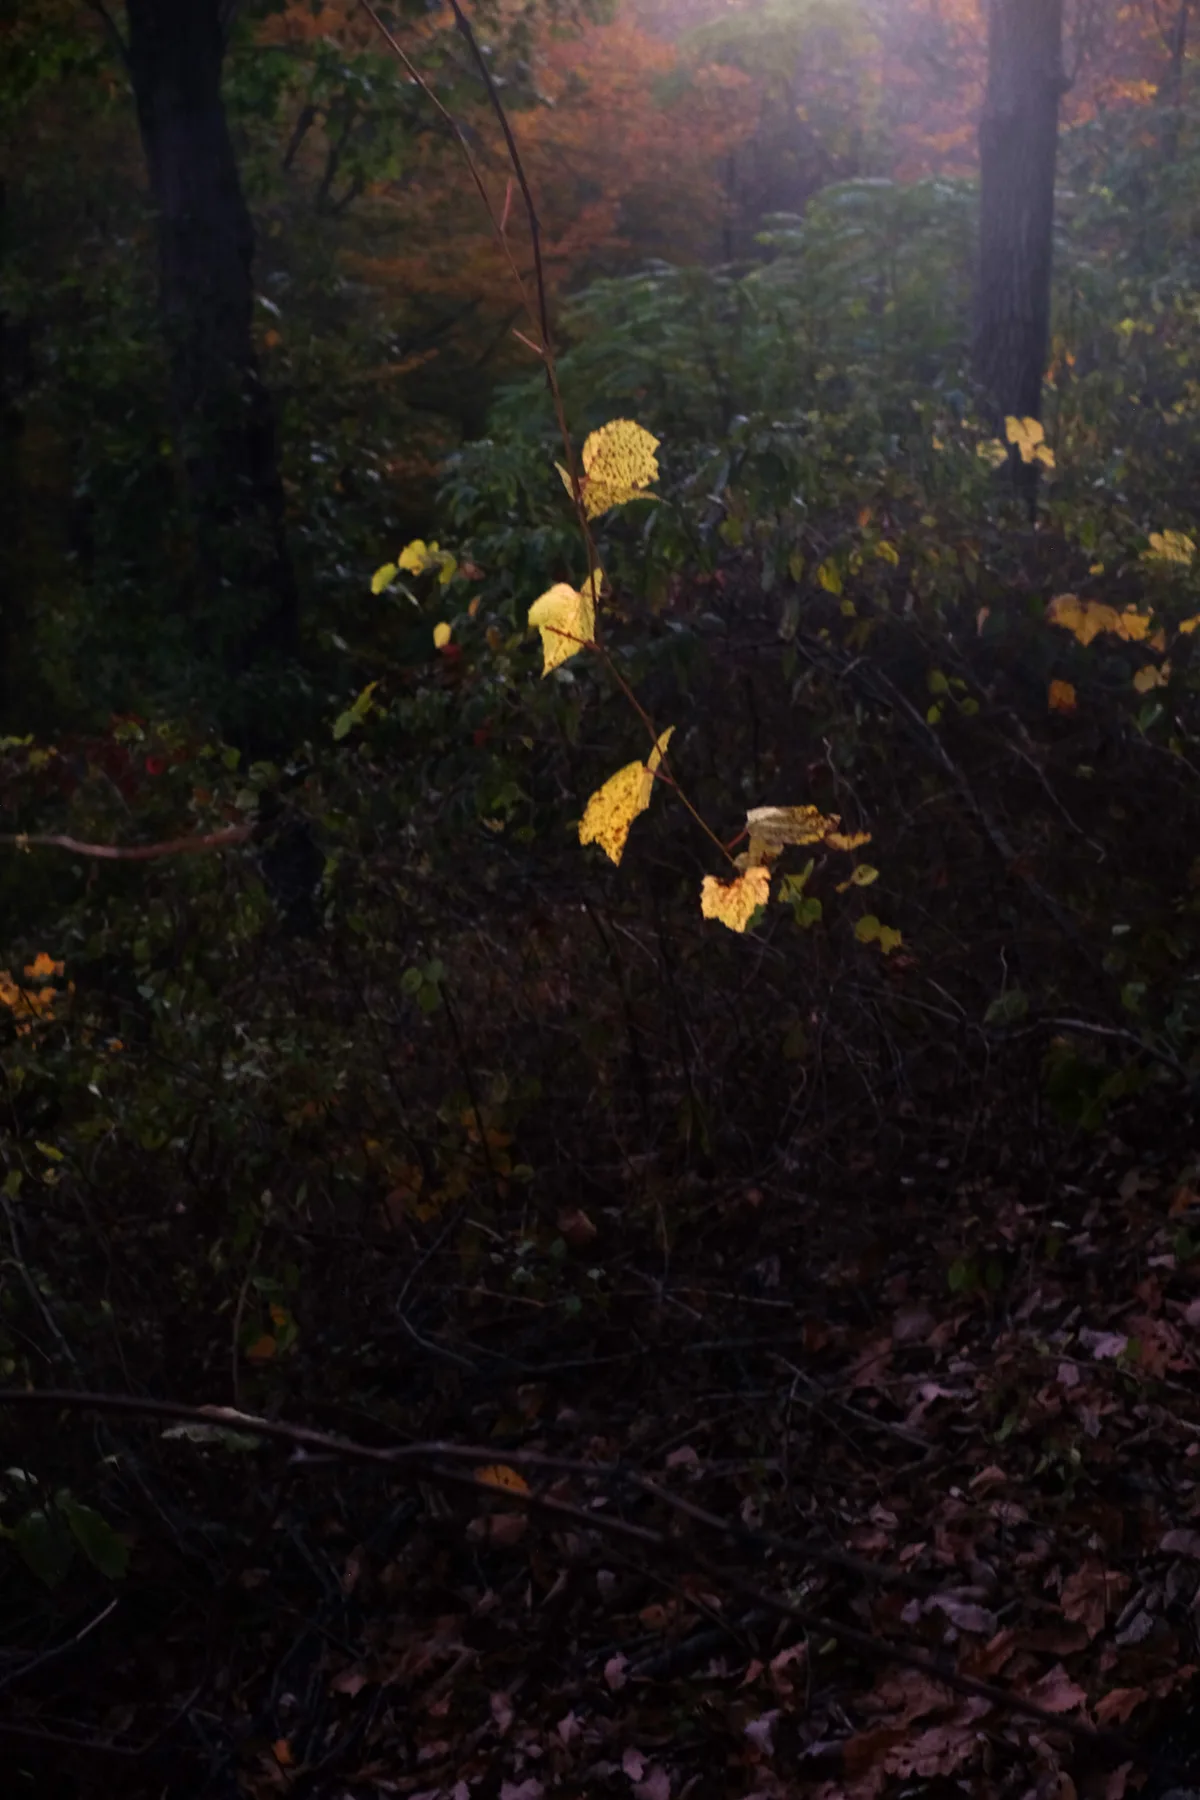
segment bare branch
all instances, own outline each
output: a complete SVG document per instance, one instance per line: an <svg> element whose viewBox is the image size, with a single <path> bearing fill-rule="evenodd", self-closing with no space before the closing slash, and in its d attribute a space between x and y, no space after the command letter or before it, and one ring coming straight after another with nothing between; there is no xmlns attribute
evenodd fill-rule
<svg viewBox="0 0 1200 1800"><path fill-rule="evenodd" d="M132 846L117 846L86 842L66 834L42 834L8 833L0 834L0 843L23 851L38 847L54 847L94 859L114 861L146 861L172 855L197 853L248 842L255 829L253 823L229 827L206 835L180 838L148 845Z"/></svg>

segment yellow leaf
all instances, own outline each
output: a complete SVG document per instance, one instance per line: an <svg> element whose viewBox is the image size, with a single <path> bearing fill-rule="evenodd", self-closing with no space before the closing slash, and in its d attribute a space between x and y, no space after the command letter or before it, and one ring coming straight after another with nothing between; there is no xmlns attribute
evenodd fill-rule
<svg viewBox="0 0 1200 1800"><path fill-rule="evenodd" d="M646 800L648 805L653 782L667 749L675 727L671 726L659 735L647 759L647 774L651 778L646 790Z"/></svg>
<svg viewBox="0 0 1200 1800"><path fill-rule="evenodd" d="M585 581L583 591L578 591L566 583L557 583L539 597L530 608L527 621L542 634L543 677L595 639L595 602L603 577L601 571L597 570Z"/></svg>
<svg viewBox="0 0 1200 1800"><path fill-rule="evenodd" d="M855 928L855 938L863 944L877 942L883 954L888 955L902 943L900 931L883 925L875 915L866 915L857 921Z"/></svg>
<svg viewBox="0 0 1200 1800"><path fill-rule="evenodd" d="M871 841L871 834L867 832L858 832L845 834L835 831L831 831L826 834L825 841L830 848L842 851L852 851Z"/></svg>
<svg viewBox="0 0 1200 1800"><path fill-rule="evenodd" d="M470 601L467 608L468 616L472 618L476 617L481 603L481 596L477 594Z"/></svg>
<svg viewBox="0 0 1200 1800"><path fill-rule="evenodd" d="M1145 694L1157 688L1167 685L1171 672L1171 665L1165 662L1159 669L1152 665L1147 665L1137 671L1133 677L1133 685L1138 694Z"/></svg>
<svg viewBox="0 0 1200 1800"><path fill-rule="evenodd" d="M1018 418L1010 415L1005 418L1005 430L1007 441L1016 447L1023 462L1027 464L1038 462L1049 468L1056 466L1053 453L1045 443L1044 429L1041 422L1031 417Z"/></svg>
<svg viewBox="0 0 1200 1800"><path fill-rule="evenodd" d="M582 451L583 474L580 483L586 517L592 520L614 506L641 496L645 488L658 478L659 471L655 454L660 442L634 421L620 419L611 422L588 436ZM572 492L570 474L559 464L555 464L568 492Z"/></svg>
<svg viewBox="0 0 1200 1800"><path fill-rule="evenodd" d="M517 1493L527 1494L530 1490L526 1481L516 1470L506 1465L490 1465L476 1470L476 1480L481 1484Z"/></svg>
<svg viewBox="0 0 1200 1800"><path fill-rule="evenodd" d="M1062 712L1072 712L1076 710L1077 702L1076 690L1071 683L1061 680L1051 680L1048 692L1048 705L1050 710Z"/></svg>
<svg viewBox="0 0 1200 1800"><path fill-rule="evenodd" d="M1196 631L1200 626L1200 615L1195 615L1181 622L1178 628L1181 635L1189 635Z"/></svg>
<svg viewBox="0 0 1200 1800"><path fill-rule="evenodd" d="M770 871L765 867L752 867L729 883L722 882L711 876L704 877L701 894L701 909L703 917L718 920L735 932L743 933L756 909L768 902L770 887Z"/></svg>
<svg viewBox="0 0 1200 1800"><path fill-rule="evenodd" d="M871 885L878 879L879 871L874 866L867 864L860 864L854 868L849 879L849 886L864 887Z"/></svg>
<svg viewBox="0 0 1200 1800"><path fill-rule="evenodd" d="M997 439L986 439L976 445L976 456L994 469L999 467L1008 460L1008 453L1004 443Z"/></svg>
<svg viewBox="0 0 1200 1800"><path fill-rule="evenodd" d="M886 562L893 567L898 565L900 559L898 550L890 541L884 540L875 546L875 554L877 558Z"/></svg>
<svg viewBox="0 0 1200 1800"><path fill-rule="evenodd" d="M1143 561L1157 561L1186 566L1191 564L1195 556L1196 546L1191 537L1177 530L1149 534L1149 547L1143 554Z"/></svg>
<svg viewBox="0 0 1200 1800"><path fill-rule="evenodd" d="M274 1357L276 1350L276 1340L270 1334L263 1334L248 1347L245 1352L247 1359L254 1361L269 1361Z"/></svg>
<svg viewBox="0 0 1200 1800"><path fill-rule="evenodd" d="M1071 631L1080 643L1086 646L1102 633L1112 634L1125 641L1133 642L1145 640L1149 632L1151 620L1149 615L1140 613L1134 607L1127 607L1120 613L1106 603L1083 600L1072 593L1058 595L1050 601L1046 613L1047 622Z"/></svg>
<svg viewBox="0 0 1200 1800"><path fill-rule="evenodd" d="M64 970L64 963L60 961L54 961L45 951L37 954L33 962L25 967L25 974L32 979L43 980L52 976L62 977Z"/></svg>
<svg viewBox="0 0 1200 1800"><path fill-rule="evenodd" d="M632 762L616 772L589 800L579 827L579 839L582 846L596 841L615 864L620 862L633 820L648 807L654 786L655 776L674 729L670 727L659 736L646 763Z"/></svg>
<svg viewBox="0 0 1200 1800"><path fill-rule="evenodd" d="M1152 623L1149 615L1139 613L1136 608L1131 606L1125 608L1117 617L1116 634L1123 640L1133 642L1146 640Z"/></svg>
<svg viewBox="0 0 1200 1800"><path fill-rule="evenodd" d="M438 561L438 545L436 541L427 546L424 541L418 539L410 542L402 551L397 559L397 568L415 574L419 574Z"/></svg>
<svg viewBox="0 0 1200 1800"><path fill-rule="evenodd" d="M827 560L820 565L817 571L817 580L820 587L825 591L836 596L841 595L843 588L843 583L841 575L833 561Z"/></svg>
<svg viewBox="0 0 1200 1800"><path fill-rule="evenodd" d="M370 587L372 595L378 595L388 586L398 572L397 564L392 561L383 565L374 572L371 581Z"/></svg>
<svg viewBox="0 0 1200 1800"><path fill-rule="evenodd" d="M747 812L746 823L749 839L748 866L754 866L767 863L777 857L785 846L809 844L823 841L829 832L834 831L840 821L836 816L826 818L813 804L787 807L771 806L755 808Z"/></svg>
<svg viewBox="0 0 1200 1800"><path fill-rule="evenodd" d="M443 648L451 641L452 629L448 622L440 621L433 628L433 639L435 647L439 649Z"/></svg>

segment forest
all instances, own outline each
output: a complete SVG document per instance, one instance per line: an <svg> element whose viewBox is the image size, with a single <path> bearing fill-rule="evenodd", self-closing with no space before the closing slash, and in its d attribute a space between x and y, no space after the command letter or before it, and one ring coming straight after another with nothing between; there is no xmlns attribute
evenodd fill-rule
<svg viewBox="0 0 1200 1800"><path fill-rule="evenodd" d="M1200 1800L1200 9L1189 0L0 0L0 1796L25 1800Z"/></svg>

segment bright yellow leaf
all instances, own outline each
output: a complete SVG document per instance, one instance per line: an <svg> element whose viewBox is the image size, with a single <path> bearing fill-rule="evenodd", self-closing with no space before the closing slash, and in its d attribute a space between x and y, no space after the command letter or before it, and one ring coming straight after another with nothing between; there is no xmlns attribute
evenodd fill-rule
<svg viewBox="0 0 1200 1800"><path fill-rule="evenodd" d="M427 546L424 541L418 539L410 542L402 551L397 559L397 568L414 574L421 573L437 559L438 547L436 541Z"/></svg>
<svg viewBox="0 0 1200 1800"><path fill-rule="evenodd" d="M653 790L655 776L674 729L670 726L658 738L646 763L633 762L619 770L589 799L578 829L581 846L596 841L615 864L620 862L633 820L648 807Z"/></svg>
<svg viewBox="0 0 1200 1800"><path fill-rule="evenodd" d="M659 474L656 456L659 440L634 421L620 419L611 422L588 436L582 451L583 474L580 483L586 516L592 520L614 506L641 496ZM569 494L573 491L569 472L559 464L555 464Z"/></svg>
<svg viewBox="0 0 1200 1800"><path fill-rule="evenodd" d="M440 621L433 628L433 639L435 647L439 649L443 648L451 641L452 629L448 622Z"/></svg>
<svg viewBox="0 0 1200 1800"><path fill-rule="evenodd" d="M373 595L378 595L388 586L398 572L398 567L396 563L390 562L383 565L375 571L371 579L370 590Z"/></svg>
<svg viewBox="0 0 1200 1800"><path fill-rule="evenodd" d="M1178 628L1181 635L1189 635L1195 632L1200 626L1200 615L1195 615L1181 622Z"/></svg>
<svg viewBox="0 0 1200 1800"><path fill-rule="evenodd" d="M1050 710L1068 713L1076 711L1077 701L1076 690L1071 683L1061 680L1052 680L1049 685L1048 696L1048 705Z"/></svg>
<svg viewBox="0 0 1200 1800"><path fill-rule="evenodd" d="M844 834L832 829L826 835L824 840L830 848L842 851L852 851L871 841L871 832L859 832Z"/></svg>
<svg viewBox="0 0 1200 1800"><path fill-rule="evenodd" d="M735 932L743 933L757 908L767 903L770 890L770 871L762 866L750 868L730 882L722 882L711 876L704 877L701 894L701 909L703 917L718 920Z"/></svg>
<svg viewBox="0 0 1200 1800"><path fill-rule="evenodd" d="M1189 535L1175 530L1149 534L1149 547L1143 554L1143 561L1162 562L1186 566L1191 564L1196 554L1196 545Z"/></svg>
<svg viewBox="0 0 1200 1800"><path fill-rule="evenodd" d="M557 583L539 597L529 609L528 622L540 631L543 650L543 677L594 640L595 630L595 602L604 576L597 570L585 582L582 592L565 583Z"/></svg>
<svg viewBox="0 0 1200 1800"><path fill-rule="evenodd" d="M659 735L647 759L647 774L650 779L646 791L647 805L652 791L653 779L656 775L668 747L675 728L671 726Z"/></svg>
<svg viewBox="0 0 1200 1800"><path fill-rule="evenodd" d="M1005 418L1005 430L1007 441L1016 447L1023 463L1030 464L1037 462L1049 468L1055 467L1055 456L1045 441L1045 433L1041 422L1031 417L1018 418L1010 415Z"/></svg>

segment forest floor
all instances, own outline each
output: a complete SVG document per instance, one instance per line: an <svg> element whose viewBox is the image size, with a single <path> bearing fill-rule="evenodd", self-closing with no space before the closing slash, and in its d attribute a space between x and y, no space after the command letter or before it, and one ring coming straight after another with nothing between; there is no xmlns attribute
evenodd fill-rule
<svg viewBox="0 0 1200 1800"><path fill-rule="evenodd" d="M615 1296L606 1318L566 1334L457 1284L435 1236L403 1281L411 1347L388 1404L353 1403L318 1420L371 1451L407 1444L415 1472L269 1443L240 1455L179 1444L208 1466L205 1516L237 1490L258 1525L209 1537L209 1563L147 1533L116 1607L68 1654L0 1678L19 1794L302 1795L318 1800L537 1800L554 1795L665 1800L861 1800L917 1794L1034 1797L1162 1795L1199 1744L1188 1722L1200 1654L1200 1196L1187 1184L1195 1143L1188 1115L1154 1119L1145 1106L1094 1135L1059 1136L1053 1153L971 1117L910 1120L885 1169L863 1134L836 1191L808 1191L778 1163L745 1180L691 1179L669 1249L660 1195L646 1170L609 1206L566 1200L559 1221L572 1257L606 1253Z"/></svg>

